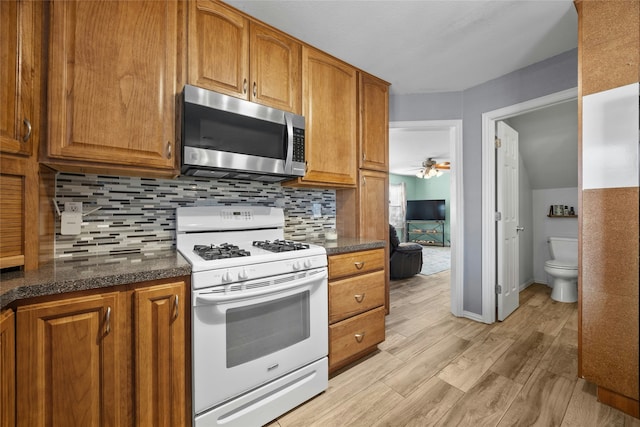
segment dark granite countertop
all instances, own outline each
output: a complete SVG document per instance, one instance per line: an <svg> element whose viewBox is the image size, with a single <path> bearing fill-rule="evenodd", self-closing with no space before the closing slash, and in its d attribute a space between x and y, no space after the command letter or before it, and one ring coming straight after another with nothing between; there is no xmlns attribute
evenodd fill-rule
<svg viewBox="0 0 640 427"><path fill-rule="evenodd" d="M164 251L157 251L152 254L129 254L102 256L93 256L80 259L68 259L59 258L32 271L17 271L5 273L0 273L0 308L4 308L13 302L26 298L59 294L67 292L86 290L182 276L187 276L191 274L191 265L174 249Z"/></svg>
<svg viewBox="0 0 640 427"><path fill-rule="evenodd" d="M322 246L326 249L327 255L332 255L351 252L374 249L385 247L385 242L381 240L374 240L358 238L342 237L338 237L338 240L327 240L321 239L312 241L312 243Z"/></svg>

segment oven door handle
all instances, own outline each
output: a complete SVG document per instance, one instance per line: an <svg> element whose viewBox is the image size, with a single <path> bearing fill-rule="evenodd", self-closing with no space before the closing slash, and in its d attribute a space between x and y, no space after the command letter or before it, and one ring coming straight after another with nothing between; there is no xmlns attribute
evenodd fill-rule
<svg viewBox="0 0 640 427"><path fill-rule="evenodd" d="M303 287L315 282L320 282L328 278L326 269L324 272L293 281L285 284L279 285L267 286L261 289L254 291L242 291L229 295L225 294L221 295L215 295L209 294L196 296L196 303L202 305L233 301L252 298L268 294L272 294L300 287Z"/></svg>

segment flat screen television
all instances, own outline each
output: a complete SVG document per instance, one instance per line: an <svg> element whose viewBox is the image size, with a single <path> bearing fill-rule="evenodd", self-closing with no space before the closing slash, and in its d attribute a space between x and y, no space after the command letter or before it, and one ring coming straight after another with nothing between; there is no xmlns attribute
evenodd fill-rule
<svg viewBox="0 0 640 427"><path fill-rule="evenodd" d="M445 200L407 200L406 219L408 221L417 220L421 220L425 221L430 220L445 220Z"/></svg>

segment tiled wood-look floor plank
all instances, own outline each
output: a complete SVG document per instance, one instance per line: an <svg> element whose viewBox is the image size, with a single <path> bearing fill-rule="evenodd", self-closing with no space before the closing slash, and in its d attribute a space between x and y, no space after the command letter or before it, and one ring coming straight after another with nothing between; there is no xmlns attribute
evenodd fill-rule
<svg viewBox="0 0 640 427"><path fill-rule="evenodd" d="M539 367L572 380L577 378L577 331L564 328L560 332L540 362Z"/></svg>
<svg viewBox="0 0 640 427"><path fill-rule="evenodd" d="M489 371L458 401L435 426L496 426L515 398L522 386L493 372Z"/></svg>
<svg viewBox="0 0 640 427"><path fill-rule="evenodd" d="M433 425L464 395L464 393L436 377L433 377L425 383L421 385L412 393L392 410L379 420L370 426L412 426L419 427Z"/></svg>
<svg viewBox="0 0 640 427"><path fill-rule="evenodd" d="M529 333L520 337L503 355L491 368L491 370L515 381L516 383L523 384L529 379L533 371L549 348L555 338L537 331L530 331Z"/></svg>
<svg viewBox="0 0 640 427"><path fill-rule="evenodd" d="M514 340L497 335L489 334L485 340L474 343L470 348L466 350L455 360L447 366L442 369L438 375L439 378L463 391L469 391L484 374L502 355L514 342Z"/></svg>
<svg viewBox="0 0 640 427"><path fill-rule="evenodd" d="M624 414L606 405L597 402L593 403L596 398L596 385L581 379L577 379L568 407L562 422L562 426L569 427L598 427L602 426L617 427L625 427L625 419Z"/></svg>
<svg viewBox="0 0 640 427"><path fill-rule="evenodd" d="M454 336L448 336L439 341L437 345L428 348L407 361L403 365L387 374L382 380L386 384L402 395L406 397L410 394L421 384L425 382L449 363L470 346L470 342Z"/></svg>
<svg viewBox="0 0 640 427"><path fill-rule="evenodd" d="M498 425L506 427L517 426L538 426L543 427L560 426L570 399L576 380L570 380L545 370L537 368L533 373Z"/></svg>
<svg viewBox="0 0 640 427"><path fill-rule="evenodd" d="M596 401L594 385L576 378L577 320L577 304L563 304L550 300L550 288L535 283L520 293L520 307L504 321L490 325L452 316L449 311L449 273L445 272L430 276L417 275L408 279L391 282L391 313L387 318L387 340L379 346L378 352L340 371L329 379L329 390L268 424L272 427L368 427L372 425L400 427L411 426L468 426L525 425L598 427L603 426L640 427L640 421ZM455 378L454 372L461 376L466 372L485 373L470 386L462 380L466 393L444 381L437 376ZM483 352L489 355L498 350L487 344L497 340L496 347L504 343L512 342L492 363L481 360Z"/></svg>

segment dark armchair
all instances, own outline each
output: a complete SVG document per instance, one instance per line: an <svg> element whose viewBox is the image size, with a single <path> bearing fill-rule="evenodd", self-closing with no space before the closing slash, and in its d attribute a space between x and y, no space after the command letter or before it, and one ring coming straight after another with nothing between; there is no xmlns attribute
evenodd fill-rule
<svg viewBox="0 0 640 427"><path fill-rule="evenodd" d="M423 261L422 254L422 246L416 243L400 243L395 227L389 224L390 256L390 279L401 279L410 277L420 272L422 268Z"/></svg>

